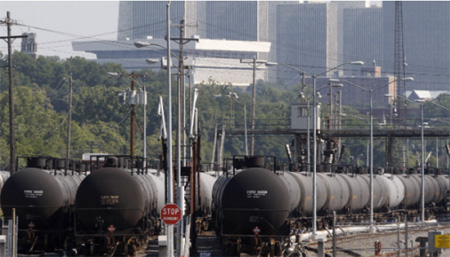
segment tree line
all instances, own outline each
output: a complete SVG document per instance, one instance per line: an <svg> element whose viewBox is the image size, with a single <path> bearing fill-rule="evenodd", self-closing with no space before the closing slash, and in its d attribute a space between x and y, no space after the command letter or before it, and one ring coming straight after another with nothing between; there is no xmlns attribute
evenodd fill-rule
<svg viewBox="0 0 450 257"><path fill-rule="evenodd" d="M73 92L71 154L72 159L80 159L83 153L97 153L128 154L130 150L130 105L121 103L118 96L119 92L129 89L131 81L125 77L109 77L108 72L128 74L120 65L111 63L101 64L78 57L74 57L62 60L57 57L45 57L41 56L36 59L20 52L15 52L13 56L13 72L16 145L17 156L50 156L65 158L66 150L69 85L69 75L73 78ZM211 161L214 142L214 133L216 125L221 129L223 124L228 127L243 128L244 122L244 103L246 108L248 127L250 127L252 94L251 86L244 90L234 88L231 84L223 85L211 79L186 90L192 94L195 87L200 91L197 104L199 125L201 137L201 154L202 162L206 163ZM272 84L257 81L257 94L256 117L258 126L289 126L288 122L290 118L290 104L297 101L302 85L289 86ZM137 82L136 88L140 91L140 85L145 85L148 95L148 100L146 108L147 158L158 159L162 152L161 143L158 139L161 122L158 112L159 95L166 99L167 78L165 71L154 72L148 68L134 73L147 75L136 78ZM9 162L8 58L0 53L0 166L6 167ZM272 155L283 161L287 161L285 145L291 143L292 136L263 135L256 136L255 155ZM355 155L366 152L368 142L367 138L348 138L343 140L347 150L340 163L353 164ZM229 158L237 154L245 155L244 135L226 135L224 157ZM136 123L135 154L142 156L143 150L143 105L136 105ZM375 143L375 165L383 166L385 143L378 139ZM450 113L428 104L424 114L448 118ZM450 97L442 96L438 101L441 105L450 106ZM362 116L354 109L344 105L344 113ZM177 104L174 75L173 104L174 116ZM412 165L415 157L413 153L408 157ZM186 113L190 111L190 101L188 97ZM360 122L362 126L366 121L354 119L353 123ZM230 92L235 92L238 98L230 97ZM175 140L176 118L173 122ZM361 165L365 164L365 158L361 158ZM323 110L322 117L329 115Z"/></svg>

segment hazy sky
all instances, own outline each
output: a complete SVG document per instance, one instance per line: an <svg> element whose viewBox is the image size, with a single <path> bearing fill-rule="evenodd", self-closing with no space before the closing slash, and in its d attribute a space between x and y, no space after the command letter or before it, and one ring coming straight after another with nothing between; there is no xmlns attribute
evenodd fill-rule
<svg viewBox="0 0 450 257"><path fill-rule="evenodd" d="M38 48L38 54L45 56L58 56L65 58L72 56L80 56L93 59L94 55L81 52L75 52L72 50L71 41L78 40L117 40L118 15L119 1L10 1L0 0L0 20L4 20L9 10L11 19L22 25L12 25L12 35L20 35L25 32L30 31L36 33ZM0 50L3 54L7 54L7 45L4 40L0 40ZM0 36L7 36L7 28L5 24L0 24ZM20 45L21 39L16 39L13 45L13 49L20 50Z"/></svg>

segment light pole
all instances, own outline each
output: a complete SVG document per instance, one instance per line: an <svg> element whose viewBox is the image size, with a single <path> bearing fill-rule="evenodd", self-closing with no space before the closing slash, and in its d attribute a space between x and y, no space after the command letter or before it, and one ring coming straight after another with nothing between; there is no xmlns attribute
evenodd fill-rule
<svg viewBox="0 0 450 257"><path fill-rule="evenodd" d="M318 77L347 64L356 65L362 65L365 63L361 61L351 61L353 62L344 63L327 70L319 74L311 74L300 70L292 66L287 64L283 64L271 63L271 65L281 65L295 70L300 73L309 75L313 80L313 220L312 224L313 228L313 236L316 237L317 233L317 183L316 179L317 165L317 98L317 94L316 81Z"/></svg>
<svg viewBox="0 0 450 257"><path fill-rule="evenodd" d="M405 97L400 96L396 96L410 102L420 103L421 121L421 125L420 123L421 131L421 222L424 223L425 221L425 187L424 183L425 163L425 150L424 129L425 126L424 121L424 107L425 101L422 99L418 99L414 101L411 100ZM429 101L431 103L442 108L447 110L448 111L449 109Z"/></svg>
<svg viewBox="0 0 450 257"><path fill-rule="evenodd" d="M424 180L425 160L425 151L424 130L424 126L425 128L424 119L424 107L425 101L423 99L419 99L414 101L420 103L421 111L421 143L422 147L421 151L422 153L421 162L421 188L422 192L421 197L421 221L425 223L425 199L424 195L425 189ZM432 102L433 101L429 101L427 102L440 107L446 111L450 111L450 109L447 108L443 106ZM450 175L449 177L449 184L450 182Z"/></svg>
<svg viewBox="0 0 450 257"><path fill-rule="evenodd" d="M144 169L147 165L147 161L146 156L147 158L147 153L146 148L147 150L146 132L146 112L147 98L146 87L147 86L143 85L143 103L142 101L143 107L143 113L144 117L143 122L143 136L144 146L143 150L144 162Z"/></svg>
<svg viewBox="0 0 450 257"><path fill-rule="evenodd" d="M168 64L167 75L167 81L168 85L167 87L168 107L168 111L166 119L168 127L168 136L167 141L168 145L167 168L167 172L168 188L167 192L168 196L168 203L173 203L173 180L172 176L173 172L172 167L172 109L171 76L171 60L170 35L171 37L170 28L170 22L171 24L170 15L170 1L168 1L167 6L167 60ZM174 231L173 226L169 225L167 229L168 256L173 256L174 252L174 240L173 242L174 235Z"/></svg>
<svg viewBox="0 0 450 257"><path fill-rule="evenodd" d="M245 149L245 155L249 156L248 148L247 131L247 116L246 105L245 103L241 103L238 99L238 95L234 92L230 92L229 96L231 99L231 100L233 104L233 100L242 105L244 109L244 125ZM233 122L234 122L234 118L232 117ZM233 113L233 110L232 111Z"/></svg>
<svg viewBox="0 0 450 257"><path fill-rule="evenodd" d="M177 191L177 204L181 209L184 214L185 212L184 195L185 195L181 173L181 144L182 122L184 130L185 128L184 108L182 108L182 101L184 107L184 94L181 92L184 92L184 83L181 81L184 80L184 69L189 67L184 65L182 56L179 57L169 51L170 42L168 39L168 46L167 48L161 45L153 43L143 42L139 41L134 43L137 48L141 48L151 46L156 46L168 50L167 57L167 68L169 74L172 66L170 55L174 56L179 62L179 67L174 66L178 71L178 101L177 124L177 139L176 164L177 170L176 177L178 182ZM176 224L179 232L177 236L177 243L179 250L184 249L181 235L182 227L181 223ZM157 60L150 58L145 60L149 64L153 64L159 62L164 70L164 61L162 57L161 60ZM168 129L171 132L171 122ZM181 256L181 252L177 254ZM181 113L183 113L183 119L181 114Z"/></svg>
<svg viewBox="0 0 450 257"><path fill-rule="evenodd" d="M374 223L373 210L374 206L373 201L373 162L374 156L373 151L374 153L373 144L374 146L373 139L374 135L373 126L373 92L380 89L384 88L392 83L397 81L397 79L394 79L388 83L383 86L376 89L368 89L364 87L362 87L349 81L342 81L356 87L362 90L367 91L370 93L370 165L370 176L369 180L370 200L370 229L373 233L374 229L373 224ZM406 81L411 81L415 80L411 77L406 77L408 78L403 78L399 80Z"/></svg>
<svg viewBox="0 0 450 257"><path fill-rule="evenodd" d="M252 64L253 70L253 77L252 98L252 120L251 129L252 127L251 144L250 155L254 155L254 137L255 121L256 111L255 107L256 101L256 68L258 64L261 65L271 65L270 61L264 60L259 60L255 58L251 59L253 60L248 60L240 59L240 63L247 63Z"/></svg>
<svg viewBox="0 0 450 257"><path fill-rule="evenodd" d="M424 193L425 195L424 175L424 170L425 154L424 135L424 103L420 103L421 117L421 193L421 220L423 224L425 221L425 200Z"/></svg>
<svg viewBox="0 0 450 257"><path fill-rule="evenodd" d="M237 94L234 92L229 92L229 94L225 96L229 97L231 101L231 105L233 106L233 101L235 101L243 106L244 110L244 127L245 149L245 155L249 155L248 149L247 124L247 116L246 105L245 103L241 103L238 99L239 98ZM233 108L232 106L231 108L232 110L231 119L234 125ZM223 96L222 94L221 94L213 96L216 98L219 98Z"/></svg>

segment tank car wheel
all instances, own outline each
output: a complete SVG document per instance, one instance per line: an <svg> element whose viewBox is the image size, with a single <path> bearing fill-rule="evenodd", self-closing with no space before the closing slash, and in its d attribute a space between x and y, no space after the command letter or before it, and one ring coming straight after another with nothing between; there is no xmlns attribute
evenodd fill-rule
<svg viewBox="0 0 450 257"><path fill-rule="evenodd" d="M228 243L225 245L225 249L228 255L229 254L231 256L235 256L236 254L237 248L234 244L230 243Z"/></svg>
<svg viewBox="0 0 450 257"><path fill-rule="evenodd" d="M138 245L137 247L138 241L135 237L131 237L127 242L126 249L127 249L125 255L128 256L136 256Z"/></svg>
<svg viewBox="0 0 450 257"><path fill-rule="evenodd" d="M128 248L128 255L126 256L136 256L137 253L137 249L136 245L132 245L132 246Z"/></svg>

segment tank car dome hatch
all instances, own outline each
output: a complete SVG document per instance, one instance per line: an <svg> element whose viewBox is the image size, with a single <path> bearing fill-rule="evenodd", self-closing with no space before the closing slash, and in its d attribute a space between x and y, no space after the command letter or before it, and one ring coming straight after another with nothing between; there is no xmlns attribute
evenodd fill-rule
<svg viewBox="0 0 450 257"><path fill-rule="evenodd" d="M253 168L262 168L266 167L266 156L234 156L233 160L233 164L234 168L238 169Z"/></svg>
<svg viewBox="0 0 450 257"><path fill-rule="evenodd" d="M113 225L119 230L134 227L144 215L145 207L145 199L143 190L141 186L131 174L121 169L111 168L105 168L92 173L84 179L77 190L76 201L77 217L84 229L101 229L105 230L107 226ZM96 219L91 218L96 216Z"/></svg>
<svg viewBox="0 0 450 257"><path fill-rule="evenodd" d="M109 156L108 158L107 156L105 163L105 167L119 167L119 158L113 156Z"/></svg>
<svg viewBox="0 0 450 257"><path fill-rule="evenodd" d="M223 233L228 234L246 234L253 235L256 227L260 230L259 235L270 234L277 234L286 232L279 230L285 223L289 215L289 201L290 197L285 185L277 175L268 170L260 168L251 168L239 173L227 181L222 188L219 198L220 203L219 206L223 219Z"/></svg>
<svg viewBox="0 0 450 257"><path fill-rule="evenodd" d="M42 169L46 167L47 163L47 161L45 157L28 157L27 160L27 167L33 168L37 168Z"/></svg>
<svg viewBox="0 0 450 257"><path fill-rule="evenodd" d="M245 163L248 168L253 168L251 167L257 168L261 168L265 167L265 156L250 156L245 158Z"/></svg>

